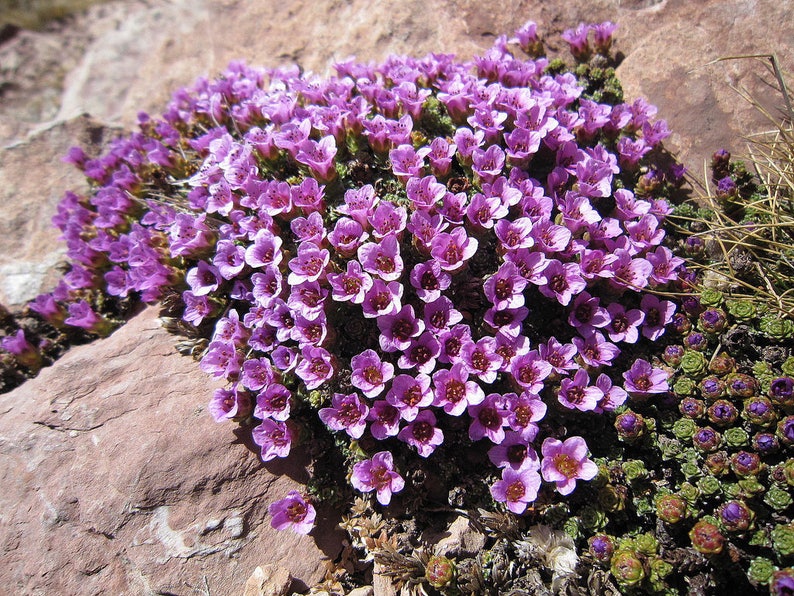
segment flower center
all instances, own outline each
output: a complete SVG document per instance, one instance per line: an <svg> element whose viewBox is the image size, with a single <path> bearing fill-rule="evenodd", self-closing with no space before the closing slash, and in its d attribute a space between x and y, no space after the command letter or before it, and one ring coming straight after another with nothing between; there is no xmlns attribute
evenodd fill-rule
<svg viewBox="0 0 794 596"><path fill-rule="evenodd" d="M519 479L509 486L506 490L506 497L509 502L516 502L520 500L526 493L526 489L523 483Z"/></svg>
<svg viewBox="0 0 794 596"><path fill-rule="evenodd" d="M427 422L421 421L414 424L412 432L414 438L421 443L428 443L433 437L434 431L434 427Z"/></svg>
<svg viewBox="0 0 794 596"><path fill-rule="evenodd" d="M299 502L294 502L286 508L286 513L289 519L293 522L297 523L303 521L307 514L308 508L303 504Z"/></svg>
<svg viewBox="0 0 794 596"><path fill-rule="evenodd" d="M555 468L561 473L568 478L573 478L577 475L578 467L577 462L569 455L563 453L552 456Z"/></svg>
<svg viewBox="0 0 794 596"><path fill-rule="evenodd" d="M445 396L447 401L454 404L459 402L465 396L465 385L463 382L456 380L452 380L447 383L446 387Z"/></svg>
<svg viewBox="0 0 794 596"><path fill-rule="evenodd" d="M526 445L518 443L510 446L507 449L507 453L506 453L508 461L512 464L519 464L525 460L527 455L528 450Z"/></svg>
<svg viewBox="0 0 794 596"><path fill-rule="evenodd" d="M371 385L377 385L381 384L383 380L383 376L380 368L374 366L370 366L365 368L362 374L363 378Z"/></svg>

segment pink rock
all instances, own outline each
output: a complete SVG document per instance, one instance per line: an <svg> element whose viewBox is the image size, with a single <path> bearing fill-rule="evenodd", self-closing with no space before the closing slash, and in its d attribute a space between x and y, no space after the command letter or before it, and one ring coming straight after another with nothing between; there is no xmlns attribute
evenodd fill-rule
<svg viewBox="0 0 794 596"><path fill-rule="evenodd" d="M145 310L109 338L70 350L61 360L18 389L0 397L0 512L1 583L18 593L97 594L130 595L160 591L182 593L190 586L208 586L213 594L240 594L253 569L266 563L286 568L301 584L312 585L325 575L324 560L336 557L341 547L332 516L307 537L271 529L267 512L269 503L279 498L307 479L305 464L296 458L280 464L280 476L270 473L248 446L234 436L232 424L216 425L205 410L214 385L192 360L174 352L174 338L159 327L155 308Z"/></svg>

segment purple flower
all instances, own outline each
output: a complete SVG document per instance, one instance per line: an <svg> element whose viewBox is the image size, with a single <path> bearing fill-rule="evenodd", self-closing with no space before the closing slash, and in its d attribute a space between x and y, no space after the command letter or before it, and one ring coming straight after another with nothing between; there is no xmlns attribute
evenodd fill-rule
<svg viewBox="0 0 794 596"><path fill-rule="evenodd" d="M342 257L348 258L354 255L363 242L365 242L369 235L358 221L347 217L341 217L336 223L334 228L328 235L328 239L331 244Z"/></svg>
<svg viewBox="0 0 794 596"><path fill-rule="evenodd" d="M228 280L235 278L241 272L245 266L245 249L229 240L220 240L216 246L216 253L213 259L213 263L222 277Z"/></svg>
<svg viewBox="0 0 794 596"><path fill-rule="evenodd" d="M307 165L315 176L322 181L329 181L334 179L336 175L334 167L334 158L337 152L336 141L332 134L317 141L306 139L299 144L295 159L300 163Z"/></svg>
<svg viewBox="0 0 794 596"><path fill-rule="evenodd" d="M442 270L452 272L456 272L462 268L467 260L473 256L477 249L478 243L476 239L467 236L466 231L461 227L457 227L450 233L443 232L436 235L431 242L431 254L439 264Z"/></svg>
<svg viewBox="0 0 794 596"><path fill-rule="evenodd" d="M619 303L615 302L607 305L607 310L611 319L605 330L611 341L616 342L636 343L639 337L639 325L645 320L645 315L641 310L633 309L628 311Z"/></svg>
<svg viewBox="0 0 794 596"><path fill-rule="evenodd" d="M491 493L495 501L504 502L509 510L516 514L521 514L525 511L528 504L535 501L541 484L541 479L536 468L529 466L516 470L510 467L503 468L502 479L492 485Z"/></svg>
<svg viewBox="0 0 794 596"><path fill-rule="evenodd" d="M440 429L436 427L436 418L432 411L428 410L423 410L418 413L415 419L411 422L398 433L398 438L403 441L416 448L418 453L422 457L428 457L435 449L439 445L443 442L443 433Z"/></svg>
<svg viewBox="0 0 794 596"><path fill-rule="evenodd" d="M645 313L642 331L643 336L654 341L664 333L664 327L671 322L676 309L675 304L670 301L660 301L657 297L647 293L642 299L640 306L641 311Z"/></svg>
<svg viewBox="0 0 794 596"><path fill-rule="evenodd" d="M526 217L520 217L511 221L507 219L501 219L494 225L494 230L498 239L500 240L502 248L506 250L514 250L522 248L531 248L534 244L534 239L531 234L533 226L531 218Z"/></svg>
<svg viewBox="0 0 794 596"><path fill-rule="evenodd" d="M265 358L253 358L246 360L243 364L240 380L245 387L254 391L257 391L270 384L274 381L274 373L270 362Z"/></svg>
<svg viewBox="0 0 794 596"><path fill-rule="evenodd" d="M378 317L377 324L381 332L379 339L381 349L386 352L403 351L410 347L414 338L418 337L424 331L425 325L422 320L416 318L412 305L405 305L398 313Z"/></svg>
<svg viewBox="0 0 794 596"><path fill-rule="evenodd" d="M379 278L372 280L372 285L366 292L362 303L363 315L366 318L372 318L397 314L401 309L401 300L403 292L403 285L396 281L386 283ZM370 279L368 275L364 273L365 276Z"/></svg>
<svg viewBox="0 0 794 596"><path fill-rule="evenodd" d="M398 375L394 378L391 388L386 396L386 401L400 410L400 414L403 419L410 422L415 419L421 409L433 404L434 395L430 387L431 379L427 374L419 373L415 377L405 374Z"/></svg>
<svg viewBox="0 0 794 596"><path fill-rule="evenodd" d="M403 270L403 261L400 255L400 250L398 241L396 236L390 235L384 238L378 243L369 242L360 246L358 250L358 258L361 263L364 270L373 275L376 275L385 281L394 281L399 279Z"/></svg>
<svg viewBox="0 0 794 596"><path fill-rule="evenodd" d="M68 309L69 316L65 319L65 323L74 327L79 327L100 335L107 335L110 331L112 327L111 323L102 316L97 314L85 300L79 300L79 301L69 304Z"/></svg>
<svg viewBox="0 0 794 596"><path fill-rule="evenodd" d="M254 409L254 416L262 419L267 418L271 418L278 421L286 421L290 414L292 393L286 387L278 383L273 383L266 387L256 398L256 406Z"/></svg>
<svg viewBox="0 0 794 596"><path fill-rule="evenodd" d="M582 437L575 436L567 438L564 442L550 437L545 439L541 448L543 458L541 462L541 473L545 481L555 483L557 491L563 495L569 495L575 488L576 480L590 480L598 474L598 466L591 460L587 458L588 448L586 442Z"/></svg>
<svg viewBox="0 0 794 596"><path fill-rule="evenodd" d="M392 149L389 153L389 159L392 164L392 171L403 183L407 182L409 178L420 175L424 164L424 157L430 153L430 147L425 147L417 151L411 145L405 144L401 144L396 149Z"/></svg>
<svg viewBox="0 0 794 596"><path fill-rule="evenodd" d="M537 350L534 350L513 359L510 366L510 372L514 381L527 392L536 395L540 393L544 386L543 381L552 373L552 365L541 357Z"/></svg>
<svg viewBox="0 0 794 596"><path fill-rule="evenodd" d="M410 369L416 367L417 371L428 374L432 372L435 368L436 359L440 353L441 347L433 332L426 331L416 338L398 359L398 366L402 369Z"/></svg>
<svg viewBox="0 0 794 596"><path fill-rule="evenodd" d="M311 177L306 177L299 185L290 187L290 194L293 205L299 207L306 213L310 213L314 211L320 211L323 209L324 191L324 186L319 185L316 179Z"/></svg>
<svg viewBox="0 0 794 596"><path fill-rule="evenodd" d="M580 274L580 270L578 264L574 263L562 263L556 259L552 259L541 275L544 283L539 286L540 293L549 298L555 298L562 306L567 306L575 294L578 294L585 289L586 283Z"/></svg>
<svg viewBox="0 0 794 596"><path fill-rule="evenodd" d="M505 436L504 427L507 423L506 401L502 395L497 393L493 393L486 396L482 403L467 406L467 411L472 420L469 429L469 437L473 442L486 437L496 444L501 443Z"/></svg>
<svg viewBox="0 0 794 596"><path fill-rule="evenodd" d="M334 376L333 356L323 348L308 345L302 348L301 354L302 358L297 366L295 371L297 375L305 384L308 390L315 389Z"/></svg>
<svg viewBox="0 0 794 596"><path fill-rule="evenodd" d="M377 353L373 350L369 349L355 356L351 360L352 373L351 380L351 384L361 390L366 397L372 398L377 396L384 390L385 386L394 376L394 366L387 362L382 362Z"/></svg>
<svg viewBox="0 0 794 596"><path fill-rule="evenodd" d="M674 256L671 250L662 246L658 246L654 252L646 255L647 260L651 263L652 267L651 279L655 284L662 285L677 279L679 269L684 262L682 258Z"/></svg>
<svg viewBox="0 0 794 596"><path fill-rule="evenodd" d="M290 451L293 438L293 432L288 423L279 421L269 418L265 418L260 425L252 429L252 437L255 443L261 447L261 459L266 462L278 457L279 458L287 457Z"/></svg>
<svg viewBox="0 0 794 596"><path fill-rule="evenodd" d="M354 439L359 439L363 434L366 427L366 421L369 411L368 407L357 393L347 394L335 393L332 398L332 407L320 409L318 415L323 422L330 430L343 430Z"/></svg>
<svg viewBox="0 0 794 596"><path fill-rule="evenodd" d="M311 532L316 516L316 511L312 504L303 498L299 492L295 491L290 491L286 497L270 504L268 510L271 517L271 527L279 531L289 529L299 534L307 534Z"/></svg>
<svg viewBox="0 0 794 596"><path fill-rule="evenodd" d="M588 40L588 36L591 29L591 25L579 24L576 29L569 29L564 31L561 36L569 45L574 58L581 59L586 58L590 51Z"/></svg>
<svg viewBox="0 0 794 596"><path fill-rule="evenodd" d="M233 419L239 416L247 416L251 410L251 404L250 395L246 392L237 390L235 386L229 389L225 388L220 388L216 389L208 406L208 410L216 422L220 422Z"/></svg>
<svg viewBox="0 0 794 596"><path fill-rule="evenodd" d="M376 491L378 501L383 505L389 505L393 493L400 492L404 487L404 480L394 469L392 453L386 451L375 453L372 458L354 464L351 480L353 487L362 492Z"/></svg>
<svg viewBox="0 0 794 596"><path fill-rule="evenodd" d="M587 292L583 292L574 299L568 319L569 324L578 330L581 335L585 336L593 333L596 328L602 328L607 326L611 322L608 310L600 306L600 299L592 296Z"/></svg>
<svg viewBox="0 0 794 596"><path fill-rule="evenodd" d="M298 255L290 260L288 264L291 271L288 277L288 283L291 285L297 285L307 281L313 282L323 278L330 260L330 252L326 249L320 249L317 245L307 242L299 245L298 250Z"/></svg>
<svg viewBox="0 0 794 596"><path fill-rule="evenodd" d="M534 449L530 446L529 441L518 433L513 431L508 431L505 435L505 439L499 444L492 446L488 451L489 458L494 465L501 469L502 468L510 467L516 470L527 468L538 470L540 466L539 459Z"/></svg>
<svg viewBox="0 0 794 596"><path fill-rule="evenodd" d="M373 437L378 440L384 440L389 437L396 436L399 431L399 425L401 418L399 409L384 400L379 399L374 401L368 415L368 419L371 423L370 427L370 431Z"/></svg>
<svg viewBox="0 0 794 596"><path fill-rule="evenodd" d="M630 369L622 374L625 381L624 387L629 394L634 394L639 396L658 393L664 393L669 390L669 386L667 382L667 374L664 370L655 368L648 362L641 359L636 359Z"/></svg>
<svg viewBox="0 0 794 596"><path fill-rule="evenodd" d="M564 407L570 409L577 409L581 411L591 411L596 409L597 405L604 396L603 391L596 386L589 386L589 374L583 369L579 369L575 374L573 379L566 378L561 380L561 387L558 396L559 403Z"/></svg>
<svg viewBox="0 0 794 596"><path fill-rule="evenodd" d="M486 297L494 306L497 310L521 308L524 304L524 298L523 291L528 282L519 274L517 266L509 261L502 264L496 272L485 281L483 288Z"/></svg>
<svg viewBox="0 0 794 596"><path fill-rule="evenodd" d="M613 411L624 403L628 396L625 390L618 386L613 384L611 379L607 375L602 373L597 377L595 385L603 392L603 396L595 410L596 414L605 411Z"/></svg>
<svg viewBox="0 0 794 596"><path fill-rule="evenodd" d="M319 212L313 211L306 217L297 217L290 221L290 227L296 239L299 243L308 242L315 244L319 247L325 238L326 234L322 217ZM248 249L245 254L248 255Z"/></svg>
<svg viewBox="0 0 794 596"><path fill-rule="evenodd" d="M368 219L373 229L373 235L376 239L380 240L388 236L393 235L400 239L407 222L407 213L404 207L398 206L388 201L385 201L378 204L378 205Z"/></svg>
<svg viewBox="0 0 794 596"><path fill-rule="evenodd" d="M595 368L611 365L612 361L619 355L620 349L615 345L605 340L604 336L598 332L594 332L584 339L574 337L572 340L583 362L588 366Z"/></svg>
<svg viewBox="0 0 794 596"><path fill-rule="evenodd" d="M520 435L523 440L529 441L533 441L536 437L539 431L537 423L545 417L547 410L547 406L538 396L525 392L518 395L511 393L506 394L508 415L507 420L509 427Z"/></svg>
<svg viewBox="0 0 794 596"><path fill-rule="evenodd" d="M439 184L434 176L426 176L421 178L412 178L408 180L406 187L406 192L408 199L412 201L416 209L430 211L435 207L436 203L442 200L448 191L443 184ZM436 138L434 142L439 141L444 139ZM431 152L430 157L432 164L433 156Z"/></svg>
<svg viewBox="0 0 794 596"><path fill-rule="evenodd" d="M282 241L280 237L273 234L270 230L263 229L258 231L254 237L253 243L245 249L244 260L250 267L255 268L266 267L270 265L278 266L282 259L282 255L281 249ZM199 268L201 268L202 261L199 261Z"/></svg>
<svg viewBox="0 0 794 596"><path fill-rule="evenodd" d="M485 383L492 383L496 378L501 362L501 358L496 352L496 342L494 338L489 336L485 336L476 342L468 342L463 345L462 352L462 357L464 365L469 373L476 376Z"/></svg>
<svg viewBox="0 0 794 596"><path fill-rule="evenodd" d="M447 414L455 416L461 415L469 405L480 404L485 399L485 395L481 387L474 380L468 380L468 375L462 363L458 362L449 369L442 369L433 374L434 396L433 405L444 409Z"/></svg>
<svg viewBox="0 0 794 596"><path fill-rule="evenodd" d="M550 364L554 373L558 375L567 375L569 371L574 370L579 366L572 360L577 353L576 345L570 344L561 344L556 338L551 337L546 344L540 344L538 350L540 358Z"/></svg>

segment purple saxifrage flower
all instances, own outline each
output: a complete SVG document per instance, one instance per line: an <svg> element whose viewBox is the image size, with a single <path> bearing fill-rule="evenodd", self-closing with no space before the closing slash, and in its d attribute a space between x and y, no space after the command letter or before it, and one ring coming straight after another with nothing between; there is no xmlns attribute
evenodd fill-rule
<svg viewBox="0 0 794 596"><path fill-rule="evenodd" d="M353 487L362 492L376 491L377 501L383 505L389 505L393 493L400 492L404 487L404 479L394 470L393 457L389 451L383 451L375 454L372 458L354 464L351 480Z"/></svg>
<svg viewBox="0 0 794 596"><path fill-rule="evenodd" d="M629 371L623 372L623 377L625 381L624 387L628 393L639 396L666 392L670 389L667 380L667 374L664 370L655 368L648 362L641 359L636 359Z"/></svg>
<svg viewBox="0 0 794 596"><path fill-rule="evenodd" d="M535 501L541 484L541 479L536 468L529 466L516 470L509 466L503 469L502 478L491 486L491 494L496 502L504 502L509 510L517 515L524 512L528 504Z"/></svg>
<svg viewBox="0 0 794 596"><path fill-rule="evenodd" d="M271 517L271 525L274 529L281 530L289 529L299 534L308 534L312 529L316 515L316 511L312 504L305 499L298 491L290 491L286 497L270 504L268 510Z"/></svg>
<svg viewBox="0 0 794 596"><path fill-rule="evenodd" d="M564 442L550 437L544 440L541 449L543 458L541 462L541 473L544 480L555 483L557 491L563 495L569 494L575 489L576 480L590 480L595 477L598 472L598 467L593 461L587 458L588 446L582 437L568 437Z"/></svg>

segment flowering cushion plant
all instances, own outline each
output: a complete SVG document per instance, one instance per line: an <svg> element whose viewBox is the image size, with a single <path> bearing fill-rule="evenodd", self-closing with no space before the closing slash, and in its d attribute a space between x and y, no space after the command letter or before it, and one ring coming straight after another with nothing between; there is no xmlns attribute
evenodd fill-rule
<svg viewBox="0 0 794 596"><path fill-rule="evenodd" d="M344 61L334 65L335 75L325 78L288 68L265 70L234 63L220 77L177 92L161 119L140 114L140 131L114 141L105 155L93 159L76 149L68 155L93 184L89 196L66 194L55 217L73 266L55 291L34 301L29 307L54 325L75 325L103 335L111 324L101 312L102 296L165 302L168 326L188 336L182 348L199 357L201 370L228 383L214 394L208 409L217 421L232 419L247 425L264 461L288 455L305 436L300 427L310 415L359 447L348 451L352 485L387 506L406 484L392 451L430 458L451 439L479 444L503 473L491 486L491 496L519 514L544 491L566 495L595 474L584 437L566 435L565 419L613 411L632 397L667 392L666 372L650 361L633 359L623 352L642 339L657 340L676 312L673 303L648 295L676 282L683 261L662 245L669 206L653 190L680 182L680 169L655 163L668 129L644 100L626 104L615 94L602 93L544 57L532 23L470 62L437 53L420 59L392 56L380 65ZM276 526L306 532L314 509L293 493L273 508ZM577 54L608 54L613 26L596 26L594 48L579 34L568 39ZM24 338L4 342L24 353Z"/></svg>

